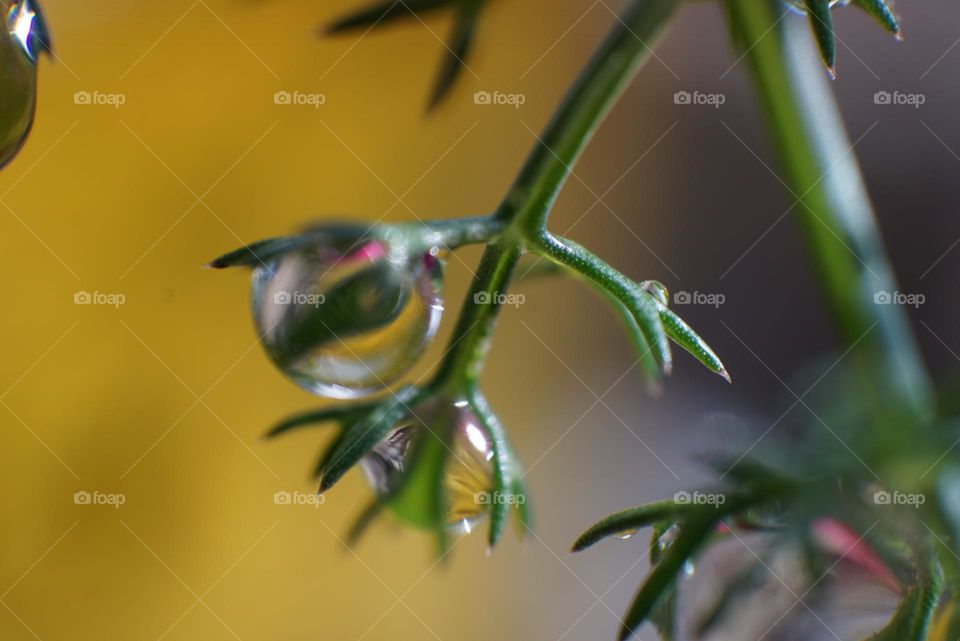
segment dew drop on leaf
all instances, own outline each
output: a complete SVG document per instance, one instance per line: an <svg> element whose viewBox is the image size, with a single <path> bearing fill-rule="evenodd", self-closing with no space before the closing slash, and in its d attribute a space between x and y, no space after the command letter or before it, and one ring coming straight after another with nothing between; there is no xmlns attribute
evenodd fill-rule
<svg viewBox="0 0 960 641"><path fill-rule="evenodd" d="M630 539L637 533L637 529L628 529L630 530L625 530L618 533L614 535L617 539L626 541Z"/></svg>
<svg viewBox="0 0 960 641"><path fill-rule="evenodd" d="M493 492L493 448L489 437L472 411L464 404L454 404L442 397L428 401L417 407L362 459L361 466L369 484L380 495L386 495L395 489L406 473L412 474L410 485L416 484L416 470L409 470L409 464L418 438L426 436L438 436L445 430L449 430L443 484L445 500L445 523L452 532L468 534L486 514L492 502L503 499ZM389 504L395 516L406 523L419 527L430 527L432 520L427 507L421 498L428 490L414 487L412 492L403 493Z"/></svg>
<svg viewBox="0 0 960 641"><path fill-rule="evenodd" d="M802 15L807 15L806 4L805 0L787 0L787 7L795 13ZM848 5L850 0L830 0L830 9L838 5Z"/></svg>
<svg viewBox="0 0 960 641"><path fill-rule="evenodd" d="M0 35L0 167L6 165L17 153L26 139L32 126L36 104L37 82L37 58L40 53L49 49L49 40L45 24L35 0L23 0L11 3L5 0L0 0L0 7L6 11L7 31Z"/></svg>
<svg viewBox="0 0 960 641"><path fill-rule="evenodd" d="M641 288L659 302L665 306L669 306L669 292L666 286L661 282L653 280L649 280L641 282Z"/></svg>
<svg viewBox="0 0 960 641"><path fill-rule="evenodd" d="M442 264L432 253L401 259L389 258L386 244L373 239L356 246L340 247L326 238L283 254L256 268L252 278L253 314L262 343L273 362L298 385L317 395L342 399L359 397L382 389L402 375L414 364L436 332L442 312Z"/></svg>

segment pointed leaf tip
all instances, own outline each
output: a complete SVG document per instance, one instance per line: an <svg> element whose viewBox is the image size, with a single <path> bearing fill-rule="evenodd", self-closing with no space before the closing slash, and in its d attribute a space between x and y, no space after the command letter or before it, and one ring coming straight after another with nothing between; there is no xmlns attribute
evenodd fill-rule
<svg viewBox="0 0 960 641"><path fill-rule="evenodd" d="M822 57L832 76L835 77L835 41L833 20L830 8L829 0L805 0L805 5Z"/></svg>

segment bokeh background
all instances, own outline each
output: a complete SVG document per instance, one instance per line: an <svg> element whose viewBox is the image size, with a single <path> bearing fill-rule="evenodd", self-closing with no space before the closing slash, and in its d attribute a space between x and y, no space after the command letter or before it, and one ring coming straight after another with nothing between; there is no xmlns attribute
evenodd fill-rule
<svg viewBox="0 0 960 641"><path fill-rule="evenodd" d="M483 17L475 56L449 100L428 118L423 110L450 20L445 14L358 37L319 38L316 28L359 4L354 0L202 0L183 2L45 0L58 60L42 62L36 129L19 158L0 174L0 231L7 274L0 408L0 638L6 640L427 639L609 639L646 566L642 538L569 556L569 543L589 524L609 512L668 494L706 478L691 458L711 417L730 415L763 431L793 398L778 380L837 348L792 221L781 216L791 204L780 186L746 76L729 49L721 14L713 3L690 3L592 143L558 204L551 226L585 243L636 279L655 278L677 291L723 294L722 306L692 305L682 311L725 359L736 384L729 386L683 356L661 399L648 398L616 320L576 282L542 280L520 286L526 303L503 314L483 383L525 463L538 527L524 542L510 535L489 559L481 535L464 537L446 563L435 567L429 537L382 520L354 552L344 550L339 539L369 493L355 471L319 507L274 505L274 492L313 491L307 473L329 433L318 429L266 444L259 437L278 418L319 403L278 375L256 344L248 310L247 275L200 268L220 252L324 218L403 220L484 213L495 207L557 102L620 6L603 1L493 0ZM924 293L926 303L910 315L933 372L948 377L960 351L955 285L960 259L958 85L960 10L952 0L898 2L908 39L898 44L856 10L838 10L840 78L834 83L905 292ZM479 252L466 249L447 265L447 315L440 338L414 377L428 371L441 352ZM923 107L875 105L874 93L894 90L926 96ZM474 104L474 91L523 93L521 108ZM677 91L724 94L721 108L675 105ZM320 108L274 104L277 90L325 95ZM123 495L121 507L74 504L77 491ZM75 305L77 292L121 294L123 306ZM123 96L122 106L76 104L77 91Z"/></svg>

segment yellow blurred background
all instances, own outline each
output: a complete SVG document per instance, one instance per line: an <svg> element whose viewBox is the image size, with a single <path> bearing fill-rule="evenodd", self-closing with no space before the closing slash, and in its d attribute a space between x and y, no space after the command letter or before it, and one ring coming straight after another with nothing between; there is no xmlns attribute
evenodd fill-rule
<svg viewBox="0 0 960 641"><path fill-rule="evenodd" d="M435 567L429 537L382 521L352 553L338 542L369 493L354 471L318 507L274 505L274 492L313 492L308 472L329 433L319 428L267 444L259 436L282 416L320 404L280 376L257 347L249 315L247 274L204 271L201 265L226 250L324 218L403 220L484 213L494 208L567 85L613 18L605 3L492 1L483 17L475 56L447 102L429 118L422 112L450 23L446 14L365 35L319 39L316 28L359 4L352 0L198 0L192 3L45 0L57 60L41 62L39 107L34 132L18 159L0 174L0 233L7 270L0 391L3 496L0 513L0 640L184 639L516 639L612 638L625 605L646 567L640 540L570 558L565 550L580 531L603 514L696 482L682 431L707 409L729 409L749 403L684 358L664 400L648 400L613 318L574 282L525 285L526 305L505 311L483 384L525 460L538 528L524 543L510 535L489 559L481 536L465 537L444 565ZM721 128L716 114L677 115L672 92L716 81L732 63L715 6L687 7L668 41L603 128L561 201L553 225L595 247L631 275L704 290L785 207L775 181ZM746 390L778 388L708 310L695 310L692 320L746 376ZM428 371L441 353L478 253L467 249L449 262L445 327L414 377ZM730 284L733 328L765 338L768 321L749 298L759 259ZM731 97L725 118L766 154L740 68L722 81ZM771 200L727 249L716 249L709 229L727 229L744 192ZM718 205L706 230L688 233L703 211L690 202L698 177L737 168L752 171L701 196ZM480 90L524 93L521 109L475 105L471 94ZM889 43L851 19L850 42L886 57ZM801 255L784 224L784 239L757 254L801 262ZM277 91L324 94L322 106L274 104ZM76 504L76 492L123 495L122 506ZM76 305L77 292L122 295L123 305ZM771 359L785 369L808 350L802 341ZM807 275L797 265L794 285L801 300L815 301ZM122 105L77 103L76 92L111 97ZM830 347L829 333L805 323L817 346ZM847 56L850 86L869 77Z"/></svg>

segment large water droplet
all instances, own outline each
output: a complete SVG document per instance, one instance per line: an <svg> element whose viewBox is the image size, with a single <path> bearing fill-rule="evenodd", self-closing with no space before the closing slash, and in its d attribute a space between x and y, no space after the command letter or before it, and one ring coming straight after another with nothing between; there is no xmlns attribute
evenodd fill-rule
<svg viewBox="0 0 960 641"><path fill-rule="evenodd" d="M484 517L492 502L504 499L493 494L493 449L488 435L473 412L463 403L455 404L444 398L436 398L418 406L361 460L361 465L369 483L378 494L385 495L393 491L407 472L415 475L416 471L407 470L416 440L424 435L441 435L444 430L452 430L449 437L446 467L443 477L445 500L445 522L451 530L468 534L480 519ZM404 522L420 527L431 527L430 509L422 500L423 488L415 487L408 493L403 492L389 504L393 513ZM408 487L415 484L411 479Z"/></svg>
<svg viewBox="0 0 960 641"><path fill-rule="evenodd" d="M12 160L22 146L31 129L35 113L37 86L37 57L41 52L49 50L49 39L45 23L35 0L24 0L10 3L5 0L0 0L0 7L6 8L7 28L6 33L0 33L0 168Z"/></svg>
<svg viewBox="0 0 960 641"><path fill-rule="evenodd" d="M265 349L275 364L297 384L315 394L336 398L354 398L382 389L410 369L435 333L442 313L441 289L442 269L440 261L431 254L401 259L388 257L387 247L380 241L366 241L355 248L353 238L323 238L275 258L253 270L253 315Z"/></svg>

